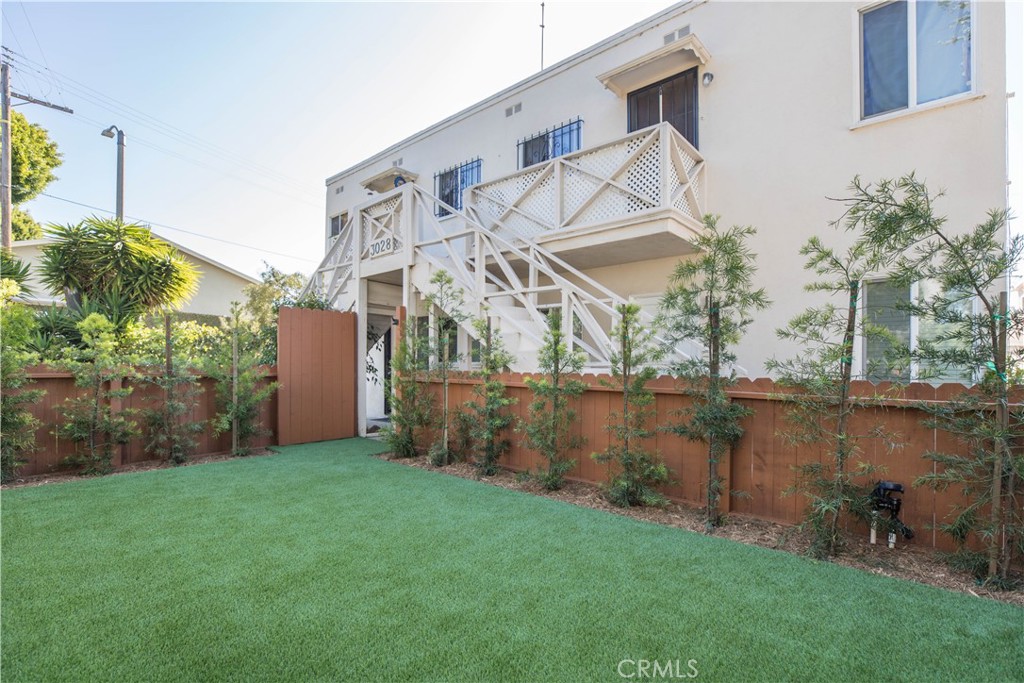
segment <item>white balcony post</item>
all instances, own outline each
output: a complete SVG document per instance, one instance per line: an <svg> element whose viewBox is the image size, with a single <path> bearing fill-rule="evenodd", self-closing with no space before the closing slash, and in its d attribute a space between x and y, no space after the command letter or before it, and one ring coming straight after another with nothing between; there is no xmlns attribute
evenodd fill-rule
<svg viewBox="0 0 1024 683"><path fill-rule="evenodd" d="M555 219L554 224L556 229L563 227L564 185L564 164L562 159L556 159L554 168L555 192Z"/></svg>
<svg viewBox="0 0 1024 683"><path fill-rule="evenodd" d="M670 181L669 166L672 162L671 151L672 137L669 123L665 122L660 124L658 133L659 137L660 153L660 185L661 189L660 204L661 208L670 208L672 205L671 198L673 189L670 185Z"/></svg>
<svg viewBox="0 0 1024 683"><path fill-rule="evenodd" d="M561 308L562 312L561 321L561 330L570 353L575 346L575 341L573 331L573 313L570 295L568 291L563 290L561 294Z"/></svg>

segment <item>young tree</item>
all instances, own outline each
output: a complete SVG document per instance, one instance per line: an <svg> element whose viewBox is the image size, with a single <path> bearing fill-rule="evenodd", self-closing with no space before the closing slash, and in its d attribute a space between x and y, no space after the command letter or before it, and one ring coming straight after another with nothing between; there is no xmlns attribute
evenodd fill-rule
<svg viewBox="0 0 1024 683"><path fill-rule="evenodd" d="M668 500L654 488L670 481L670 473L658 454L644 448L642 441L656 435L648 425L655 414L653 393L647 388L647 383L655 377L657 371L650 364L658 361L660 354L652 339L652 332L645 329L640 319L641 310L638 304L630 303L616 307L621 320L611 333L618 346L612 354L612 381L601 380L601 384L622 393L622 411L609 415L607 428L614 440L604 452L592 454L592 458L601 463L615 463L618 471L611 472L606 494L610 502L620 507L664 505Z"/></svg>
<svg viewBox="0 0 1024 683"><path fill-rule="evenodd" d="M538 356L538 365L542 376L538 378L529 377L524 380L534 396L529 408L530 420L521 428L525 433L525 445L539 453L547 462L547 468L532 475L548 490L558 490L564 486L566 474L574 468L577 461L563 456L566 451L582 447L584 440L582 436L572 434L572 428L577 416L570 403L581 396L588 386L584 383L566 376L580 373L585 363L585 355L577 351L571 351L562 328L561 311L555 310L548 314L548 325Z"/></svg>
<svg viewBox="0 0 1024 683"><path fill-rule="evenodd" d="M64 416L64 421L56 430L57 435L75 442L77 446L76 454L66 459L68 464L83 466L82 474L105 474L111 471L115 446L128 443L138 432L130 410L115 411L112 406L113 401L126 399L132 390L130 386L116 386L121 382L136 375L127 357L118 348L114 325L100 314L92 313L77 325L84 345L79 349L69 349L66 357L57 365L75 375L75 385L87 391L81 396L67 399L58 409Z"/></svg>
<svg viewBox="0 0 1024 683"><path fill-rule="evenodd" d="M205 364L206 374L216 380L216 398L218 413L212 421L214 434L232 433L232 455L248 455L253 439L267 434L268 430L260 423L260 406L271 397L278 387L277 382L265 382L267 372L255 351L250 328L243 319L239 302L233 302L229 319L224 322L224 341Z"/></svg>
<svg viewBox="0 0 1024 683"><path fill-rule="evenodd" d="M53 226L46 231L55 241L44 247L39 271L41 279L54 294L63 295L70 310L81 310L86 298L99 307L108 319L116 318L117 332L122 332L128 323L155 309L174 308L190 298L198 288L199 274L195 266L170 245L152 234L146 226L109 219L91 217L76 225Z"/></svg>
<svg viewBox="0 0 1024 683"><path fill-rule="evenodd" d="M951 374L978 379L977 385L944 403L925 403L918 406L928 414L926 424L954 435L966 452L929 451L925 456L941 466L914 482L941 491L951 486L960 488L970 500L941 528L960 544L960 559L975 564L978 574L993 583L1004 584L1014 557L1024 553L1024 519L1021 502L1024 497L1024 455L1018 445L1024 433L1024 412L1010 394L1020 377L1021 351L1008 352L1007 336L1019 337L1024 330L1024 309L1007 307L1007 286L1024 253L1024 237L1006 237L1007 212L992 210L985 221L967 232L948 229L946 217L935 214L935 201L942 193L931 194L925 184L911 174L895 180L883 180L873 186L855 179L848 213L850 225L863 229L864 238L876 247L898 253L891 280L904 287L918 282L921 293L905 307L911 314L931 323L934 334L920 338L915 349L904 349L904 356L919 367L921 376ZM965 543L973 533L986 545L986 552L980 556L969 551Z"/></svg>
<svg viewBox="0 0 1024 683"><path fill-rule="evenodd" d="M424 372L429 354L427 340L419 336L415 324L406 324L391 361L392 372L389 385L385 389L391 396L391 406L390 425L382 431L384 439L396 457L407 458L415 457L424 432L436 422L436 401Z"/></svg>
<svg viewBox="0 0 1024 683"><path fill-rule="evenodd" d="M165 330L164 363L144 375L145 380L161 389L162 395L151 397L150 402L153 406L144 410L143 415L148 428L148 438L146 450L176 465L185 463L197 447L197 437L204 429L204 423L187 419L202 392L197 376L187 367L175 364L173 349L175 345L171 318L168 314L164 320Z"/></svg>
<svg viewBox="0 0 1024 683"><path fill-rule="evenodd" d="M830 303L809 307L776 332L780 338L794 343L800 351L788 360L771 359L766 365L780 386L792 391L778 395L787 405L788 429L781 433L792 445L820 446L823 456L822 460L798 465L796 483L787 491L802 493L808 500L804 525L810 527L814 535L810 552L821 560L834 556L843 544L838 520L844 510L858 516L867 516L867 491L856 483L856 478L867 476L876 470L869 463L857 460L864 439L881 439L890 449L895 447L894 440L878 426L861 433L854 429L852 418L859 408L878 404L872 399L851 396L854 343L858 333L867 336L880 335L882 331L859 319L861 283L865 276L885 269L887 258L861 239L843 253L828 247L815 235L799 251L807 260L805 267L819 278L803 288L811 292L822 292L842 298L842 306Z"/></svg>
<svg viewBox="0 0 1024 683"><path fill-rule="evenodd" d="M507 408L515 403L515 399L508 396L505 386L498 376L515 360L506 349L500 336L493 335L489 318L478 318L472 322L480 343L480 369L474 374L483 382L473 387L479 401L467 403L472 412L474 425L472 432L477 451L474 464L482 475L491 476L497 473L499 459L509 450L511 443L502 433L513 424L513 418Z"/></svg>
<svg viewBox="0 0 1024 683"><path fill-rule="evenodd" d="M430 280L434 290L425 297L434 310L434 324L430 337L431 369L440 382L442 388L441 407L439 413L439 439L431 448L431 460L435 466L444 466L450 462L449 443L449 409L448 402L450 374L461 356L451 348L456 344L458 327L470 317L464 310L464 296L462 290L455 286L453 277L446 270L437 270Z"/></svg>
<svg viewBox="0 0 1024 683"><path fill-rule="evenodd" d="M270 365L277 364L277 343L278 313L281 306L321 310L331 309L330 303L316 292L301 294L308 279L300 273L287 274L269 265L260 275L261 283L248 285L243 289L246 296L244 307L245 319L253 332L252 341L257 345L257 352L261 363Z"/></svg>
<svg viewBox="0 0 1024 683"><path fill-rule="evenodd" d="M752 320L751 312L768 308L769 302L763 289L754 289L755 257L745 243L757 232L751 227L734 227L719 231L716 217L705 216L705 230L695 243L700 255L678 263L661 304L660 326L670 347L687 339L701 344L703 354L671 363L672 373L685 382L683 392L692 399L692 405L681 413L682 421L669 425L665 429L691 440L706 443L708 448L708 477L705 506L705 526L708 533L720 524L719 504L723 480L718 471L718 464L743 434L741 420L752 413L750 409L731 401L725 391L736 382L734 345L738 344Z"/></svg>

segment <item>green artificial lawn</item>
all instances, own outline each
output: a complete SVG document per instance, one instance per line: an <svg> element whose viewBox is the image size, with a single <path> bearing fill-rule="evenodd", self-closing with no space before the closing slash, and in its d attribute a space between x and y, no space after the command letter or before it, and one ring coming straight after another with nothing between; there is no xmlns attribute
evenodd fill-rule
<svg viewBox="0 0 1024 683"><path fill-rule="evenodd" d="M2 670L3 681L313 680L624 681L679 679L695 672L704 681L1024 680L1024 609L638 521L375 459L379 443L355 440L283 448L280 455L5 491L2 500Z"/></svg>

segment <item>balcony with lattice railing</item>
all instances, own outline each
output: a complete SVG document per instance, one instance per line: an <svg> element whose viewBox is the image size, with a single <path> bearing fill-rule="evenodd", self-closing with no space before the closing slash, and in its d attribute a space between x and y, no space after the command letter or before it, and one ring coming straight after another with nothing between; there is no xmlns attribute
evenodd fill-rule
<svg viewBox="0 0 1024 683"><path fill-rule="evenodd" d="M705 177L704 160L700 153L667 122L629 134L623 138L531 166L514 174L467 188L465 200L466 210L491 231L544 246L578 268L585 268L693 253L692 241L702 228Z"/></svg>

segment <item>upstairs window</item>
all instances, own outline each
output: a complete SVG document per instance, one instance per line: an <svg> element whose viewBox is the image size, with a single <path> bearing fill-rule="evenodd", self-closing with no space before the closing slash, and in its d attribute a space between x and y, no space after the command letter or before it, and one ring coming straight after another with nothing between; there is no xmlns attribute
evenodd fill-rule
<svg viewBox="0 0 1024 683"><path fill-rule="evenodd" d="M553 129L549 129L517 142L518 151L517 155L520 169L566 154L574 152L581 148L581 132L582 120L578 117Z"/></svg>
<svg viewBox="0 0 1024 683"><path fill-rule="evenodd" d="M332 238L340 235L344 226L347 221L347 212L330 217L330 223L329 236Z"/></svg>
<svg viewBox="0 0 1024 683"><path fill-rule="evenodd" d="M860 16L861 80L861 107L862 119L894 111L912 109L920 105L970 91L972 87L972 30L970 2L958 0L900 0L863 11Z"/></svg>
<svg viewBox="0 0 1024 683"><path fill-rule="evenodd" d="M458 210L463 209L462 195L466 188L481 181L481 160L478 158L436 173L434 177L435 194L442 202ZM450 211L439 205L435 211L435 215L439 217L449 215Z"/></svg>

